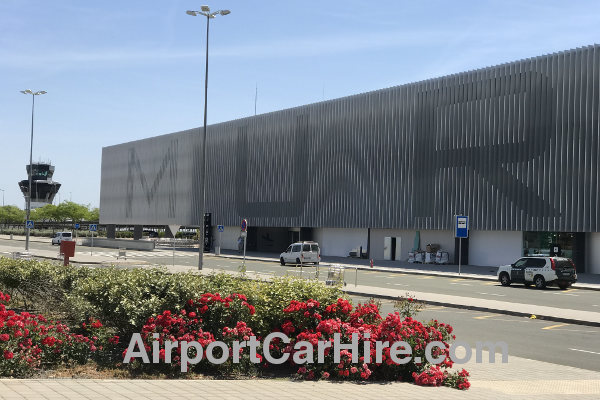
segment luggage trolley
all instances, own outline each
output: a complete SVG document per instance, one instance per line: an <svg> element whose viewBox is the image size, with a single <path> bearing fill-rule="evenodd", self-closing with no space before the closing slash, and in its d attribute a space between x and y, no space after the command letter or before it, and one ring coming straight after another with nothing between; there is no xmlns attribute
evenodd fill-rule
<svg viewBox="0 0 600 400"><path fill-rule="evenodd" d="M346 284L344 276L345 270L344 266L337 264L333 264L329 266L327 276L326 285L336 285L340 284L345 286Z"/></svg>

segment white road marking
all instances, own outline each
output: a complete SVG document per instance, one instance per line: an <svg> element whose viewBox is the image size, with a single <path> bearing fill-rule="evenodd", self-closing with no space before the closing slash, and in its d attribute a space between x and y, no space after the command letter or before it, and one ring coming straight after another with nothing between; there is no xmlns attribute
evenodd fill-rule
<svg viewBox="0 0 600 400"><path fill-rule="evenodd" d="M579 295L567 293L553 293L556 295L561 295L572 296L579 297Z"/></svg>
<svg viewBox="0 0 600 400"><path fill-rule="evenodd" d="M398 283L394 283L394 285L398 286L402 286L407 287L410 285L406 284Z"/></svg>
<svg viewBox="0 0 600 400"><path fill-rule="evenodd" d="M578 349L570 348L569 349L569 350L582 352L589 353L593 354L600 355L600 353L599 352L595 352L591 351Z"/></svg>
<svg viewBox="0 0 600 400"><path fill-rule="evenodd" d="M500 294L488 293L482 292L478 292L478 294L485 295L489 295L501 297L505 297L507 295Z"/></svg>
<svg viewBox="0 0 600 400"><path fill-rule="evenodd" d="M457 285L468 286L472 286L471 284L465 283L449 283L452 285Z"/></svg>

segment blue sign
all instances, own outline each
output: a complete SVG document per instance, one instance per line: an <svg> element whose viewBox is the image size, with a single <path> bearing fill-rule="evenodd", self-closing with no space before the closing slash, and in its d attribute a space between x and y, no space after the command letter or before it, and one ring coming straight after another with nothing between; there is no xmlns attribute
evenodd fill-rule
<svg viewBox="0 0 600 400"><path fill-rule="evenodd" d="M241 231L244 232L247 230L247 220L245 219L243 219L241 223Z"/></svg>
<svg viewBox="0 0 600 400"><path fill-rule="evenodd" d="M96 230L97 232L97 224L90 224L89 227L89 231L95 232Z"/></svg>
<svg viewBox="0 0 600 400"><path fill-rule="evenodd" d="M79 223L75 223L74 227L76 228L74 229L80 229L80 224Z"/></svg>
<svg viewBox="0 0 600 400"><path fill-rule="evenodd" d="M469 216L456 216L455 227L455 237L458 238L468 238L468 231L469 227L468 220Z"/></svg>
<svg viewBox="0 0 600 400"><path fill-rule="evenodd" d="M34 227L34 221L32 220L27 220L26 223L26 228L31 229L35 228Z"/></svg>
<svg viewBox="0 0 600 400"><path fill-rule="evenodd" d="M224 232L224 226L222 225L217 225L218 232Z"/></svg>

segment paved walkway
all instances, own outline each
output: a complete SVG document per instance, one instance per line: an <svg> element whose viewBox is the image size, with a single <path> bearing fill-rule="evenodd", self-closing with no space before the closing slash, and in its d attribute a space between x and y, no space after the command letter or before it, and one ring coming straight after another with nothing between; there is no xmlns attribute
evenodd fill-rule
<svg viewBox="0 0 600 400"><path fill-rule="evenodd" d="M429 400L433 398L456 399L565 399L598 399L600 395L600 373L586 370L510 356L507 364L501 364L499 354L494 364L488 363L488 353L483 353L483 364L477 364L474 359L461 366L470 372L471 387L467 392L443 387L421 387L407 383L372 383L361 384L346 382L305 382L282 379L220 380L108 380L74 379L0 379L0 398L5 399L216 399L252 399L263 400L315 398L349 400L400 398Z"/></svg>

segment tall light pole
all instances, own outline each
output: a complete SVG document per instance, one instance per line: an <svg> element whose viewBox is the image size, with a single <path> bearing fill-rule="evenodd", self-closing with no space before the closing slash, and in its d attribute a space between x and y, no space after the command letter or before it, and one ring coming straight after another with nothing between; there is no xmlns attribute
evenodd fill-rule
<svg viewBox="0 0 600 400"><path fill-rule="evenodd" d="M201 11L186 11L187 14L193 16L197 16L201 15L207 17L206 38L206 54L205 71L204 116L204 124L202 142L203 155L200 173L202 184L200 213L202 222L202 229L200 229L199 242L199 250L198 269L202 271L203 263L203 253L205 237L204 236L205 195L206 150L207 118L207 98L208 76L209 35L210 18L211 19L215 18L218 14L224 16L230 14L230 10L222 10L211 12L209 6L203 5L205 6L201 6Z"/></svg>
<svg viewBox="0 0 600 400"><path fill-rule="evenodd" d="M28 188L27 204L26 219L28 221L30 217L31 205L32 183L32 149L33 143L34 121L34 115L35 97L38 95L42 95L48 93L45 91L40 91L34 92L29 89L20 92L27 95L32 95L32 108L31 129L30 152L30 160L28 172L29 185ZM26 227L26 235L25 250L28 252L29 248L30 228Z"/></svg>
<svg viewBox="0 0 600 400"><path fill-rule="evenodd" d="M5 190L4 189L0 189L1 192L2 190L2 198L3 202L2 200L2 204L3 208L5 206L4 199L4 194Z"/></svg>

